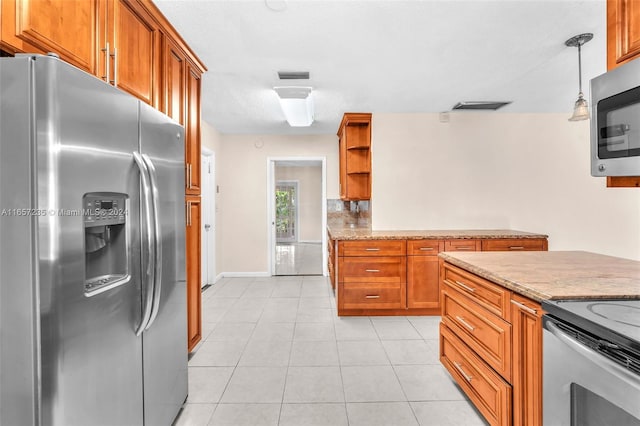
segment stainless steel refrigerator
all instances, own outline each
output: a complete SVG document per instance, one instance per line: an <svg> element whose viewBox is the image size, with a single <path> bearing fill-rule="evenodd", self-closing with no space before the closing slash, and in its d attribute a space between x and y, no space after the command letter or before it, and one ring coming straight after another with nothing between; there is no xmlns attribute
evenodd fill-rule
<svg viewBox="0 0 640 426"><path fill-rule="evenodd" d="M0 418L1 426L28 425L171 425L187 395L187 364L184 196L184 129L158 111L81 70L50 56L25 55L0 59Z"/></svg>

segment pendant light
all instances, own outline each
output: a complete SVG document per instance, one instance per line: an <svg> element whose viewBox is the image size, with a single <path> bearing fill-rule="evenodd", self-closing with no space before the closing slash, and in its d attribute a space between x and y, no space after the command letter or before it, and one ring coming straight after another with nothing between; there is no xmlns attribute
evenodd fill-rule
<svg viewBox="0 0 640 426"><path fill-rule="evenodd" d="M591 40L593 37L593 33L584 33L570 38L565 43L566 46L571 47L578 47L579 76L579 93L577 101L575 102L573 114L568 120L571 121L580 121L589 119L589 110L587 101L584 99L582 89L581 62L581 46Z"/></svg>

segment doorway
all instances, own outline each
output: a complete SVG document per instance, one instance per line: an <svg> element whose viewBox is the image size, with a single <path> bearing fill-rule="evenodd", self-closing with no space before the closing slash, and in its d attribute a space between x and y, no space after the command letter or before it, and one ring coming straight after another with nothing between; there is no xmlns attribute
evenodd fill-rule
<svg viewBox="0 0 640 426"><path fill-rule="evenodd" d="M297 201L298 197L298 181L291 181L277 180L275 192L276 212L276 244L297 242L297 227L299 222Z"/></svg>
<svg viewBox="0 0 640 426"><path fill-rule="evenodd" d="M324 157L312 158L289 157L291 158L268 158L269 223L270 231L269 248L271 275L326 275L326 250L322 250L326 243L326 169Z"/></svg>
<svg viewBox="0 0 640 426"><path fill-rule="evenodd" d="M215 250L216 231L215 226L215 210L216 192L217 194L215 179L215 156L214 152L202 146L201 151L201 194L202 199L201 234L201 287L214 284L216 279Z"/></svg>

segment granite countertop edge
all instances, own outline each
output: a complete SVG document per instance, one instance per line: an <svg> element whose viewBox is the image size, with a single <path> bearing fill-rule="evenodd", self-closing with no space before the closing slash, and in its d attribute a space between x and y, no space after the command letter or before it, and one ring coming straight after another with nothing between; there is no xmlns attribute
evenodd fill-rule
<svg viewBox="0 0 640 426"><path fill-rule="evenodd" d="M510 230L402 230L372 230L368 228L357 228L335 227L327 226L328 232L331 239L338 240L398 240L441 239L546 239L549 235Z"/></svg>
<svg viewBox="0 0 640 426"><path fill-rule="evenodd" d="M445 261L492 282L538 302L554 299L552 295L539 291L535 289L504 278L482 268L478 267L473 264L448 255L446 252L441 252L438 256Z"/></svg>
<svg viewBox="0 0 640 426"><path fill-rule="evenodd" d="M438 255L444 261L487 280L538 302L546 300L595 300L614 299L618 300L623 299L640 299L640 293L636 290L630 289L627 291L622 288L613 292L609 291L604 291L601 293L595 292L590 289L581 294L559 291L555 294L551 294L535 288L537 281L526 284L511 280L502 275L493 272L486 268L481 267L456 257L458 253L452 252L449 254L446 252L442 252ZM573 286L576 285L565 281L565 285ZM530 252L533 253L553 253L551 252ZM567 278L569 282L573 278ZM559 284L557 288L563 288ZM628 261L623 259L619 260Z"/></svg>

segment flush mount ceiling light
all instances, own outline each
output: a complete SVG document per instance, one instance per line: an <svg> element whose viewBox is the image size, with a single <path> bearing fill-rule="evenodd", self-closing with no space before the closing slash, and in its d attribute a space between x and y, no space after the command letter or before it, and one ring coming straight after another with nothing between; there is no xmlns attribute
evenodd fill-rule
<svg viewBox="0 0 640 426"><path fill-rule="evenodd" d="M273 87L278 96L282 110L289 125L293 127L306 127L311 125L314 120L314 108L312 96L312 87L283 86Z"/></svg>
<svg viewBox="0 0 640 426"><path fill-rule="evenodd" d="M451 109L456 110L496 110L502 107L511 103L510 101L499 101L495 102L489 101L467 101L458 103Z"/></svg>
<svg viewBox="0 0 640 426"><path fill-rule="evenodd" d="M589 110L587 101L584 99L582 90L581 67L581 46L591 40L593 37L593 33L584 33L570 38L565 43L566 46L571 47L578 47L579 79L579 93L577 101L575 102L573 114L568 120L571 121L589 120Z"/></svg>

